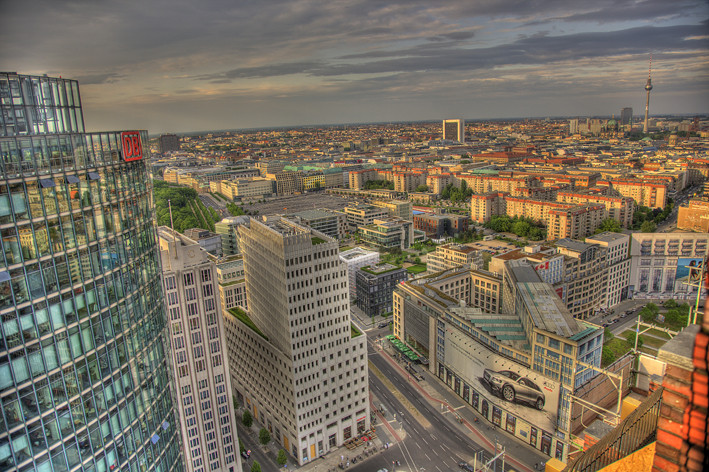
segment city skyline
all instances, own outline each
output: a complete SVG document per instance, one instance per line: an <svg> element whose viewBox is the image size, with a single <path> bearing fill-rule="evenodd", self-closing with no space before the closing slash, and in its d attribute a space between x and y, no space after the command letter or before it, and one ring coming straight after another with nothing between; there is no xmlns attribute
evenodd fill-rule
<svg viewBox="0 0 709 472"><path fill-rule="evenodd" d="M445 3L356 1L323 5L304 1L235 4L212 0L198 4L178 1L124 2L119 3L46 1L5 3L0 17L0 39L5 44L0 70L73 78L80 82L86 121L96 130L133 128L148 129L152 133L322 124L443 119L455 115L469 120L532 116L617 115L623 107L643 109L648 61L652 52L654 91L650 115L709 111L709 88L706 79L709 68L709 4L700 0L687 0L670 4L652 0L640 2L523 2L513 5L501 2ZM32 24L32 35L23 33Z"/></svg>

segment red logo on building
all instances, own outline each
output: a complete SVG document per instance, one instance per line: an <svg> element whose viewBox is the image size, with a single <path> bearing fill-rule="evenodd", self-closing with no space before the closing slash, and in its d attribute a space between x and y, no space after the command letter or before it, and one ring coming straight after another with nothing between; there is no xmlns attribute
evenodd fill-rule
<svg viewBox="0 0 709 472"><path fill-rule="evenodd" d="M121 133L121 140L123 160L127 162L143 159L140 133L136 131L127 131Z"/></svg>

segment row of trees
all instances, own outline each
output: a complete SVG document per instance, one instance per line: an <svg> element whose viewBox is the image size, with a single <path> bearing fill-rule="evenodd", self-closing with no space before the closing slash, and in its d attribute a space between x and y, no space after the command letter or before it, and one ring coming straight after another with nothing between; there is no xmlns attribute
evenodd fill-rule
<svg viewBox="0 0 709 472"><path fill-rule="evenodd" d="M669 199L667 204L664 209L656 208L652 209L645 206L639 206L637 207L633 216L633 223L632 228L644 232L654 232L656 229L658 224L665 220L671 213L673 211L674 205L673 201Z"/></svg>
<svg viewBox="0 0 709 472"><path fill-rule="evenodd" d="M449 200L453 202L464 202L468 199L473 195L472 189L468 187L467 183L464 179L461 183L461 187L459 188L450 183L442 190L441 194L441 198Z"/></svg>
<svg viewBox="0 0 709 472"><path fill-rule="evenodd" d="M386 180L372 180L365 182L364 187L366 190L379 189L385 189L394 190L394 182Z"/></svg>
<svg viewBox="0 0 709 472"><path fill-rule="evenodd" d="M192 210L191 203L197 200L197 192L190 188L171 185L163 181L155 180L153 190L158 225L163 226L171 226L169 206L172 210L172 218L175 230L179 232L183 232L187 229L198 227L200 226L200 221Z"/></svg>
<svg viewBox="0 0 709 472"><path fill-rule="evenodd" d="M546 238L546 231L542 225L531 219L517 216L511 217L504 215L497 215L490 218L483 226L496 232L510 232L515 234L520 237L527 238L531 240L541 240Z"/></svg>
<svg viewBox="0 0 709 472"><path fill-rule="evenodd" d="M259 442L264 446L271 442L272 439L269 431L265 428L261 428L259 431ZM253 424L253 417L249 409L245 409L242 415L242 423L246 428L250 428ZM284 466L287 462L287 452L283 449L279 449L276 460L279 466ZM260 472L261 470L260 464L255 460L251 467L251 472ZM239 443L240 453L243 453L246 449L240 438Z"/></svg>

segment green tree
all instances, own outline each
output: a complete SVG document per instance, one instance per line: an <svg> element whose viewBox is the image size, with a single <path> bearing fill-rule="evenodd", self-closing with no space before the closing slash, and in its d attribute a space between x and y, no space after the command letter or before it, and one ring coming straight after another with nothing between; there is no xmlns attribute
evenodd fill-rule
<svg viewBox="0 0 709 472"><path fill-rule="evenodd" d="M428 192L429 190L428 186L426 185L420 185L416 188L415 192Z"/></svg>
<svg viewBox="0 0 709 472"><path fill-rule="evenodd" d="M679 306L677 302L673 299L670 299L663 302L663 307L668 308L676 308Z"/></svg>
<svg viewBox="0 0 709 472"><path fill-rule="evenodd" d="M271 441L271 436L269 432L266 428L261 428L259 432L259 440L261 444L265 446L266 445Z"/></svg>
<svg viewBox="0 0 709 472"><path fill-rule="evenodd" d="M544 229L538 227L534 227L529 230L528 238L531 240L538 241L546 238L546 233Z"/></svg>
<svg viewBox="0 0 709 472"><path fill-rule="evenodd" d="M613 218L607 218L601 222L601 224L595 232L595 234L603 232L614 232L618 233L622 232L622 227L619 221Z"/></svg>
<svg viewBox="0 0 709 472"><path fill-rule="evenodd" d="M261 472L262 470L260 465L258 461L254 461L250 468L250 472Z"/></svg>
<svg viewBox="0 0 709 472"><path fill-rule="evenodd" d="M628 332L626 335L626 339L628 343L632 346L636 345L635 344L636 334L635 332ZM641 336L639 336L637 342L637 348L640 349L644 343L644 338Z"/></svg>
<svg viewBox="0 0 709 472"><path fill-rule="evenodd" d="M279 466L284 466L287 462L287 455L284 449L280 449L278 452L276 460Z"/></svg>
<svg viewBox="0 0 709 472"><path fill-rule="evenodd" d="M651 220L647 220L642 223L640 227L640 231L646 233L650 233L655 232L657 227L655 223Z"/></svg>
<svg viewBox="0 0 709 472"><path fill-rule="evenodd" d="M603 366L607 366L611 364L616 360L616 356L612 350L609 347L605 346L602 349L602 364Z"/></svg>
<svg viewBox="0 0 709 472"><path fill-rule="evenodd" d="M672 308L666 313L665 318L666 322L672 325L679 325L684 318L686 322L686 319L678 308Z"/></svg>
<svg viewBox="0 0 709 472"><path fill-rule="evenodd" d="M249 428L252 426L253 422L253 418L251 413L250 410L246 409L243 414L242 417L242 421L243 425Z"/></svg>
<svg viewBox="0 0 709 472"><path fill-rule="evenodd" d="M241 439L239 437L239 445L240 453L243 453L246 449Z"/></svg>
<svg viewBox="0 0 709 472"><path fill-rule="evenodd" d="M657 313L650 309L646 306L639 312L639 314L643 320L644 321L649 323L655 320Z"/></svg>
<svg viewBox="0 0 709 472"><path fill-rule="evenodd" d="M614 336L610 329L606 327L604 330L604 342L607 342L613 339L614 337Z"/></svg>
<svg viewBox="0 0 709 472"><path fill-rule="evenodd" d="M525 221L518 221L513 223L511 228L512 232L518 236L523 237L527 237L531 229L531 225Z"/></svg>
<svg viewBox="0 0 709 472"><path fill-rule="evenodd" d="M234 395L232 399L233 401L233 407L235 411L238 410L239 406L238 402L235 396Z"/></svg>

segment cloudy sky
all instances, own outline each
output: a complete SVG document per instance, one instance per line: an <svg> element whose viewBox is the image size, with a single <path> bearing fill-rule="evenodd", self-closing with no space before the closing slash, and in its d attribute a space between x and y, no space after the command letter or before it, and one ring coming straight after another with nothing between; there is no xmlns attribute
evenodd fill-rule
<svg viewBox="0 0 709 472"><path fill-rule="evenodd" d="M0 0L0 70L74 78L80 80L85 120L90 130L142 128L153 133L331 123L422 120L458 117L477 119L504 117L618 115L622 107L631 106L637 116L643 113L649 56L654 62L651 113L709 113L709 2L705 0L425 0Z"/></svg>

